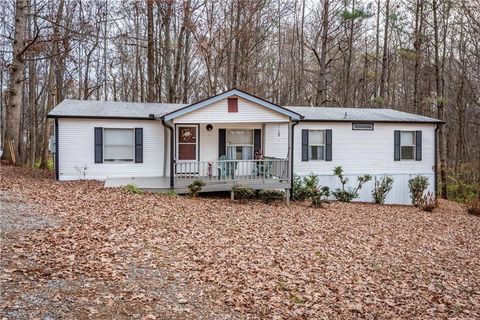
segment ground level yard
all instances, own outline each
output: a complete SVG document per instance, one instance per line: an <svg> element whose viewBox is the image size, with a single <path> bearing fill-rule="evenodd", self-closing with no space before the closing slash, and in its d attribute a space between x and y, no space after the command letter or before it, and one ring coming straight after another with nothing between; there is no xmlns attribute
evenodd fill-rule
<svg viewBox="0 0 480 320"><path fill-rule="evenodd" d="M135 318L142 319L185 318L373 318L480 318L480 218L466 214L462 206L445 201L431 214L410 207L333 203L322 209L309 208L306 204L286 204L239 203L224 199L191 199L158 194L134 195L113 189L105 189L97 182L56 182L48 174L3 166L1 170L0 197L1 212L0 317L53 319L60 318Z"/></svg>

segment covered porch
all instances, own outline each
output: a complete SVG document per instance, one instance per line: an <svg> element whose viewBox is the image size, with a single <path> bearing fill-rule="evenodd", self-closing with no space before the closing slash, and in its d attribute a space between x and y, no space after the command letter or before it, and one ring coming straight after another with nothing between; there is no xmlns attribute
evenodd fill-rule
<svg viewBox="0 0 480 320"><path fill-rule="evenodd" d="M143 177L121 178L110 178L105 181L105 187L120 187L130 184L134 184L144 191L155 192L165 192L169 190L173 190L179 194L185 194L188 190L188 186L195 180L200 180L206 183L201 192L231 191L234 185L243 185L248 186L256 190L265 189L290 189L290 169L288 160L272 158L267 157L262 160L222 160L209 162L207 161L197 161L174 163L175 173L173 179L173 189L171 186L172 179L169 177Z"/></svg>
<svg viewBox="0 0 480 320"><path fill-rule="evenodd" d="M160 120L165 128L165 148L158 151L164 153L164 177L121 179L109 179L105 186L115 186L133 183L145 190L151 191L174 190L178 193L185 193L189 185L197 179L206 183L201 192L220 191L230 191L234 185L244 185L256 189L290 189L292 176L293 126L302 118L299 114L236 89L226 92L156 118Z"/></svg>

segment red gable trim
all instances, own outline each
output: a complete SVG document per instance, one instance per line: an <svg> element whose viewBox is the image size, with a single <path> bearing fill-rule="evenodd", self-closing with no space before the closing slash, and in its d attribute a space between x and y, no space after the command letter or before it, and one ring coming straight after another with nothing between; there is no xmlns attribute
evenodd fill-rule
<svg viewBox="0 0 480 320"><path fill-rule="evenodd" d="M229 97L228 100L228 112L238 112L238 99L235 97Z"/></svg>

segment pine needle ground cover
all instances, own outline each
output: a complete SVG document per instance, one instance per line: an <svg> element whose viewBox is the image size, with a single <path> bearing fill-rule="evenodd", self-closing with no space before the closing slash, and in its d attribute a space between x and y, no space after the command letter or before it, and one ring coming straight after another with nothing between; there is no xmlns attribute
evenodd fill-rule
<svg viewBox="0 0 480 320"><path fill-rule="evenodd" d="M281 318L480 318L480 218L467 213L462 205L443 200L431 214L414 207L333 202L323 208L315 208L306 203L294 203L288 206L283 203L266 204L259 201L231 201L227 199L174 197L161 194L132 194L119 189L104 189L101 183L92 181L56 182L48 172L2 166L0 170L1 240L0 281L0 316L9 318L110 318L125 319L202 318L206 319Z"/></svg>

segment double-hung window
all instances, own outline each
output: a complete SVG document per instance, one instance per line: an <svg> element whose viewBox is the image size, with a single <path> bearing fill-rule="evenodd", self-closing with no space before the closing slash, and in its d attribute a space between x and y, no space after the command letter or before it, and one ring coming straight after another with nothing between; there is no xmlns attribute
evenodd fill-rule
<svg viewBox="0 0 480 320"><path fill-rule="evenodd" d="M400 146L400 156L401 160L414 160L415 158L415 143L416 139L415 135L415 131L401 131Z"/></svg>
<svg viewBox="0 0 480 320"><path fill-rule="evenodd" d="M135 157L135 139L134 129L103 128L103 161L108 162L134 161Z"/></svg>
<svg viewBox="0 0 480 320"><path fill-rule="evenodd" d="M235 160L249 160L253 159L254 137L253 130L243 129L233 129L231 130L226 130L226 139L227 155L228 159Z"/></svg>
<svg viewBox="0 0 480 320"><path fill-rule="evenodd" d="M325 160L325 130L309 130L308 132L309 136L308 138L309 150L308 148L309 154L309 160Z"/></svg>

